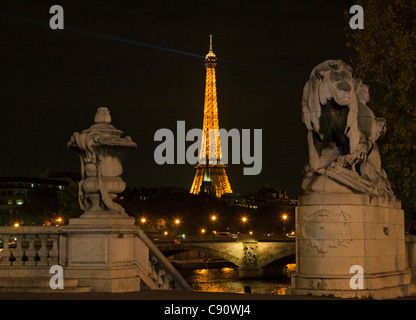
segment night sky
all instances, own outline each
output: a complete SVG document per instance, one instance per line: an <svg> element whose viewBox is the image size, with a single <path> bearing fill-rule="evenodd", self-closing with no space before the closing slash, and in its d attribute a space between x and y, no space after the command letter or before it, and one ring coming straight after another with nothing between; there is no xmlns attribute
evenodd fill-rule
<svg viewBox="0 0 416 320"><path fill-rule="evenodd" d="M123 39L205 56L209 48L209 34L213 34L213 49L219 60L216 70L220 127L227 129L263 129L263 170L258 176L243 176L243 165L230 165L227 172L234 192L248 193L267 183L288 191L292 198L300 193L301 174L307 158L306 130L301 119L301 105L302 89L313 67L327 59L349 59L344 28L349 25L344 13L353 5L348 1L193 1L142 1L134 5L127 1L67 1L41 2L16 0L1 6L0 30L1 34L0 149L0 176L36 176L40 169L49 168L54 171L80 171L78 155L66 146L74 130L79 132L92 125L96 109L102 106L108 107L112 116L112 124L138 143L138 149L129 153L125 161L123 178L129 187L143 187L172 186L190 188L196 171L191 165L157 165L154 160L154 151L159 142L154 142L154 133L161 128L168 128L176 132L176 121L186 120L186 130L202 127L204 99L205 71L203 58L155 49L124 42ZM49 25L49 7L59 3L64 9L65 30L50 30Z"/></svg>

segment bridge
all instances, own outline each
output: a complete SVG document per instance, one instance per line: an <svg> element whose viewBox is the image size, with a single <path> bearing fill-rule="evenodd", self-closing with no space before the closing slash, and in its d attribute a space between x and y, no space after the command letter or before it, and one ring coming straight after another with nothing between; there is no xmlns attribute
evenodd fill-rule
<svg viewBox="0 0 416 320"><path fill-rule="evenodd" d="M246 236L235 238L230 237L208 236L202 236L186 237L185 239L158 237L151 237L153 242L166 257L184 251L196 250L218 257L222 258L232 263L238 267L240 278L258 278L282 272L284 265L295 262L295 239L291 239L286 237L251 237Z"/></svg>

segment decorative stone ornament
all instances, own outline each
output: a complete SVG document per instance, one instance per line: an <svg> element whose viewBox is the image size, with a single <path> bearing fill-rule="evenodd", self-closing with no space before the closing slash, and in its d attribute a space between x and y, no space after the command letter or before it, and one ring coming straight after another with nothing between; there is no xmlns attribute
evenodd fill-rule
<svg viewBox="0 0 416 320"><path fill-rule="evenodd" d="M137 148L136 143L128 136L123 136L123 132L115 128L111 123L111 118L109 110L105 107L98 108L94 119L95 123L89 128L84 130L80 133L74 132L67 146L74 150L79 154L81 165L81 173L82 179L79 184L79 203L82 210L86 213L94 214L99 213L116 213L127 216L123 207L113 201L126 187L125 182L120 178L123 171L122 160L129 150Z"/></svg>

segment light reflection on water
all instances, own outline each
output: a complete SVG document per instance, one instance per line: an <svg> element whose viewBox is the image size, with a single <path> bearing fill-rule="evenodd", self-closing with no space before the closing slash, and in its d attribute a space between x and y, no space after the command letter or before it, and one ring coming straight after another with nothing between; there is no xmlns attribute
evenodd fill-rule
<svg viewBox="0 0 416 320"><path fill-rule="evenodd" d="M282 280L240 280L238 276L238 270L233 268L223 268L219 269L180 269L179 271L193 288L195 291L216 292L244 293L244 286L251 286L251 293L270 294L284 295L287 288L290 288L290 282L288 279L282 278Z"/></svg>

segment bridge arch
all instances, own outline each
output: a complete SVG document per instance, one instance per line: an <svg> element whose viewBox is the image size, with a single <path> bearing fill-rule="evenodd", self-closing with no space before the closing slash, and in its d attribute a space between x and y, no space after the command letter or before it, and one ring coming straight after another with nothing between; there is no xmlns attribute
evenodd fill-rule
<svg viewBox="0 0 416 320"><path fill-rule="evenodd" d="M294 257L296 253L296 251L295 246L291 245L289 245L285 247L285 248L275 252L273 252L267 255L263 258L259 260L258 265L261 268L263 268L270 264L287 257L293 256Z"/></svg>
<svg viewBox="0 0 416 320"><path fill-rule="evenodd" d="M237 256L229 253L223 250L213 247L207 246L207 244L201 245L196 244L192 243L183 243L181 244L169 244L158 245L159 250L163 252L177 253L185 251L195 250L209 254L213 256L219 257L224 259L236 265L237 266L241 266L242 260Z"/></svg>
<svg viewBox="0 0 416 320"><path fill-rule="evenodd" d="M281 260L282 264L286 258L295 255L295 241L258 241L254 240L244 241L201 241L195 240L193 241L183 241L180 243L168 242L156 244L162 252L176 253L184 251L196 250L218 257L222 258L236 265L241 270L257 270L259 274L266 267L272 268L274 262Z"/></svg>

